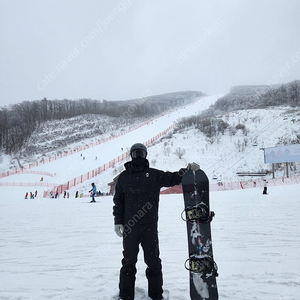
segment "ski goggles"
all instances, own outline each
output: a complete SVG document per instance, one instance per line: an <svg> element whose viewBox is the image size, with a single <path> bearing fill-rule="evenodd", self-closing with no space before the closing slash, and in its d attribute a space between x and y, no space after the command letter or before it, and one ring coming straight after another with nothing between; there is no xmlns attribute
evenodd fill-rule
<svg viewBox="0 0 300 300"><path fill-rule="evenodd" d="M138 150L133 150L131 153L131 157L133 158L137 158L139 156L143 158L146 158L147 154L144 150L140 149L136 149Z"/></svg>

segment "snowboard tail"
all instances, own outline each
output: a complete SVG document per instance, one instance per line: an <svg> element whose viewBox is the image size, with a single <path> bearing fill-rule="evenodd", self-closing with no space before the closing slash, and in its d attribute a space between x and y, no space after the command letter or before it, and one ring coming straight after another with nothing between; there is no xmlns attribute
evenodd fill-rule
<svg viewBox="0 0 300 300"><path fill-rule="evenodd" d="M185 219L187 227L187 233L189 257L185 263L185 267L190 273L190 296L192 300L218 300L218 295L216 279L218 275L217 270L217 266L213 258L213 253L211 233L211 228L210 224L214 216L214 212L210 212L209 195L209 182L204 170L193 171L189 170L183 176L182 182L185 210Z"/></svg>

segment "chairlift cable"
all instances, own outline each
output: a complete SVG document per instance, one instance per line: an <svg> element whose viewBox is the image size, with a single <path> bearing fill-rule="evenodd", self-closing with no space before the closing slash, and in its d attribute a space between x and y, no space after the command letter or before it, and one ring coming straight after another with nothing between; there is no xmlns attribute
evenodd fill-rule
<svg viewBox="0 0 300 300"><path fill-rule="evenodd" d="M273 123L274 126L276 122L277 123L280 118L281 120L281 116L278 116L278 117L274 119L259 130L258 129L257 137L261 136L264 132L265 134L266 129L270 127ZM233 158L236 154L236 150L233 150L220 159L215 163L208 168L207 170L209 170L216 165L233 153L233 154L229 159L229 160ZM241 160L243 159L254 150L256 149L254 148L253 148L244 156L239 160L236 162L229 168L220 175L222 175L225 173L235 165ZM279 128L283 125L282 123L270 134L272 134ZM219 167L223 167L225 164L226 163L222 163ZM270 135L269 133L268 135Z"/></svg>

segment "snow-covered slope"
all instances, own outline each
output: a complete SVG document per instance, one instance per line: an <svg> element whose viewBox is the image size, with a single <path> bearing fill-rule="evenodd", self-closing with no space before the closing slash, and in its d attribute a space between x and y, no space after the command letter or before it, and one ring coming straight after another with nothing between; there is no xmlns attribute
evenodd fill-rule
<svg viewBox="0 0 300 300"><path fill-rule="evenodd" d="M0 262L1 266L0 273L1 282L0 300L47 300L75 300L90 299L113 300L118 292L118 277L122 255L122 243L120 238L116 236L113 229L112 204L112 196L97 198L97 204L86 203L89 198L51 199L38 197L33 200L23 200L23 187L6 188L0 187L1 194L0 205L0 224L1 230L0 247L1 251ZM299 198L299 184L290 186L270 188L268 196L263 196L260 189L254 189L211 193L211 207L216 213L212 226L214 254L219 270L218 284L220 299L241 300L274 300L298 300L300 291L299 256L300 251ZM182 195L162 195L160 201L159 226L160 249L163 266L165 295L171 300L189 300L188 272L184 267L184 262L187 258L186 226L180 215L183 209ZM139 257L136 285L136 300L147 300L147 282L144 274L145 266L141 250Z"/></svg>

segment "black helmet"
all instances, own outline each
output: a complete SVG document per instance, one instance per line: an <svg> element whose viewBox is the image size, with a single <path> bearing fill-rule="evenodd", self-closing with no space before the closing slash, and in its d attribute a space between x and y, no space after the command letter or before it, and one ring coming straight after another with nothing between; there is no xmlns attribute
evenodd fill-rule
<svg viewBox="0 0 300 300"><path fill-rule="evenodd" d="M91 183L92 186L94 186L94 183Z"/></svg>
<svg viewBox="0 0 300 300"><path fill-rule="evenodd" d="M137 158L139 156L143 157L141 158L146 158L147 154L147 150L146 146L140 143L137 143L133 145L132 146L130 149L130 154L132 158Z"/></svg>

